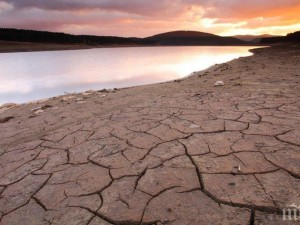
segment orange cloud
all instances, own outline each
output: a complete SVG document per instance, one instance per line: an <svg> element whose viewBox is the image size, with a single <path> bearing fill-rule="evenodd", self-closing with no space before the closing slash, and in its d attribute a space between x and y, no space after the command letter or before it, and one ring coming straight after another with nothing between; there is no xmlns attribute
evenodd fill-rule
<svg viewBox="0 0 300 225"><path fill-rule="evenodd" d="M142 0L124 0L120 1L104 0L42 0L38 1L30 0L0 0L0 27L10 27L56 31L79 34L83 33L101 35L136 36L147 36L162 32L173 30L195 30L224 35L243 34L247 33L256 34L266 33L275 34L285 34L296 30L300 30L300 0L294 0L200 0L154 0L150 1Z"/></svg>

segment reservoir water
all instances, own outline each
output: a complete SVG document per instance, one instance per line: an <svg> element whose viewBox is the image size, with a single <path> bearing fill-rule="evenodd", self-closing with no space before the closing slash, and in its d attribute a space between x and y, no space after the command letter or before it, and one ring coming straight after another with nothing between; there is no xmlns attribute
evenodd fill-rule
<svg viewBox="0 0 300 225"><path fill-rule="evenodd" d="M239 57L252 55L248 50L254 48L253 46L237 47L138 47L116 48L100 48L81 50L34 52L4 53L0 53L0 104L8 102L22 103L34 100L60 95L66 93L86 91L90 89L99 90L105 88L118 88L156 83L185 77L193 72L205 69L215 64L226 62Z"/></svg>

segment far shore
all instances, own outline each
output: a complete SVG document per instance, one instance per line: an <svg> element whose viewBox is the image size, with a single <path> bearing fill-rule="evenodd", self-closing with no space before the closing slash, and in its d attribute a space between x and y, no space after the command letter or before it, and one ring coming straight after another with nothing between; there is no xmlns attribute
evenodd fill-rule
<svg viewBox="0 0 300 225"><path fill-rule="evenodd" d="M1 41L0 39L0 53L26 52L48 51L72 50L90 49L99 48L114 48L135 47L174 47L172 46L150 45L95 45L73 44L64 44L42 43L19 42ZM251 45L231 45L234 46L264 46L259 44L258 44L255 44ZM229 47L231 46L225 45L219 45L221 47L227 46ZM218 47L218 45L212 45L215 47ZM186 47L184 46L175 46L178 47Z"/></svg>

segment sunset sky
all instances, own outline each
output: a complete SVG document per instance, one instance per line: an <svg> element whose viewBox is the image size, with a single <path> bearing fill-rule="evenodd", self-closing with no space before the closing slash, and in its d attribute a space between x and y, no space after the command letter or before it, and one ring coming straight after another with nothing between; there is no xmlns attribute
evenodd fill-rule
<svg viewBox="0 0 300 225"><path fill-rule="evenodd" d="M5 27L56 31L77 34L85 34L144 37L163 32L175 30L193 30L207 32L225 36L241 34L266 34L283 35L300 29L300 0L149 0L56 0L0 0L0 27Z"/></svg>

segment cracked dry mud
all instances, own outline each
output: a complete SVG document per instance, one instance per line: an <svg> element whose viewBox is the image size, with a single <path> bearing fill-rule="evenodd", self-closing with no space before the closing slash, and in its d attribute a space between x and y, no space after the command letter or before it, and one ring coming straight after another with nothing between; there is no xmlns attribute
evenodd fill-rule
<svg viewBox="0 0 300 225"><path fill-rule="evenodd" d="M299 110L300 46L279 46L270 48L255 50L255 55L219 65L181 81L123 89L111 93L74 94L74 98L62 101L63 96L53 98L45 102L22 105L2 112L0 118L11 117L8 121L0 124L0 195L0 225L23 224L29 225L70 224L108 225L113 224L153 224L192 225L196 224L235 225L299 224L299 221L281 221L280 212L293 203L300 204L300 115ZM36 115L30 109L48 104L45 111ZM212 87L218 79L226 82L224 87ZM83 98L79 104L75 98Z"/></svg>

